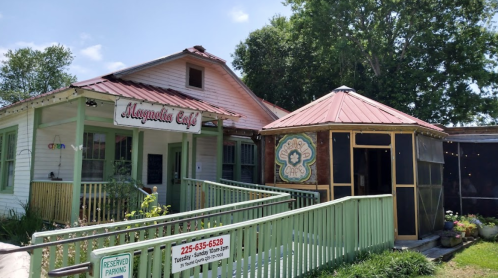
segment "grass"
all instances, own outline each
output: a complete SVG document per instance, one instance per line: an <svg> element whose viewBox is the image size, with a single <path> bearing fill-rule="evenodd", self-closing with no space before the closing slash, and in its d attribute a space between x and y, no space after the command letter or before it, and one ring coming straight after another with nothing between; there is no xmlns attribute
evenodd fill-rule
<svg viewBox="0 0 498 278"><path fill-rule="evenodd" d="M43 221L36 209L30 206L29 202L25 203L20 203L25 213L19 213L15 210L11 209L6 217L0 220L0 241L17 245L26 245L30 243L31 236L34 232L42 230L44 226Z"/></svg>
<svg viewBox="0 0 498 278"><path fill-rule="evenodd" d="M449 262L440 264L434 276L423 276L419 277L455 278L462 277L479 277L494 278L498 277L498 242L490 242L482 241L456 254L454 258Z"/></svg>
<svg viewBox="0 0 498 278"><path fill-rule="evenodd" d="M401 277L413 277L421 275L428 275L433 274L436 268L434 264L426 260L426 259L421 253L407 251L405 252L396 252L386 251L380 254L369 254L361 258L356 263L341 266L335 269L319 271L310 274L309 277L320 278L325 278L332 277L337 278L384 277L388 278Z"/></svg>

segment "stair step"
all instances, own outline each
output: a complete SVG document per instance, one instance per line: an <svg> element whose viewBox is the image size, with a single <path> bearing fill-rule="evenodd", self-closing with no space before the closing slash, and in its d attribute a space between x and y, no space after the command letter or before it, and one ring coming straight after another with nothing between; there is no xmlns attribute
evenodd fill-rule
<svg viewBox="0 0 498 278"><path fill-rule="evenodd" d="M451 259L455 253L461 249L466 248L474 244L478 241L478 238L474 239L470 238L467 238L467 241L460 244L451 248L447 248L441 247L440 246L429 249L422 252L427 258L428 260L433 261L447 261Z"/></svg>
<svg viewBox="0 0 498 278"><path fill-rule="evenodd" d="M412 251L423 252L427 250L435 247L439 245L439 239L440 237L436 235L433 235L420 240L396 240L394 243L394 250L403 251L409 250Z"/></svg>

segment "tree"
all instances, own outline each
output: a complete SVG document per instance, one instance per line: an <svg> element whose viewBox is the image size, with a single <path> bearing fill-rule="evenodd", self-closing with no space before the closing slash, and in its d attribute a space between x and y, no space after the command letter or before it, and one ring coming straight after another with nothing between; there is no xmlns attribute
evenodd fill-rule
<svg viewBox="0 0 498 278"><path fill-rule="evenodd" d="M314 77L326 73L336 84L313 93L318 97L343 84L354 87L360 93L427 121L434 122L460 124L475 122L492 122L498 117L497 76L496 70L498 37L491 27L491 19L496 13L497 2L493 0L424 0L410 1L388 0L384 1L372 0L286 0L294 12L288 23L288 40L279 43L293 49L297 38L308 38L314 60L308 62L322 71L310 71L309 80L320 81ZM247 65L252 65L254 58L237 50L244 48L250 49L254 43L253 34L263 29L253 32L245 42L238 45L235 53L234 68L243 70L244 80L256 80L251 71L246 71ZM298 88L299 93L309 95L311 92ZM299 60L301 55L298 51L292 59Z"/></svg>
<svg viewBox="0 0 498 278"><path fill-rule="evenodd" d="M67 86L76 81L76 76L69 74L66 70L73 60L72 52L67 48L61 45L55 45L46 48L42 51L25 48L18 49L14 51L10 50L5 54L6 60L2 62L0 69L0 96L2 104L5 105L12 103L56 89Z"/></svg>

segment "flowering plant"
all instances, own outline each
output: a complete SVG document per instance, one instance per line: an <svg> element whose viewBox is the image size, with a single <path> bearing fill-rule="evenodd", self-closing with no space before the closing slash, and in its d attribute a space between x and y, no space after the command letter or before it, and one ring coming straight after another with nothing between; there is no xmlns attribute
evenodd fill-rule
<svg viewBox="0 0 498 278"><path fill-rule="evenodd" d="M445 220L448 221L454 222L458 220L459 218L458 213L457 211L454 215L453 212L454 211L448 210L445 215Z"/></svg>
<svg viewBox="0 0 498 278"><path fill-rule="evenodd" d="M455 221L455 223L454 230L458 232L465 232L467 228L465 224L461 222Z"/></svg>

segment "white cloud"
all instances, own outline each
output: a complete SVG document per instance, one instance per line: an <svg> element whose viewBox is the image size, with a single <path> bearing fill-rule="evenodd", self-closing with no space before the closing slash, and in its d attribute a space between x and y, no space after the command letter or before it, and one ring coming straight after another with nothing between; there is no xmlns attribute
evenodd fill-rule
<svg viewBox="0 0 498 278"><path fill-rule="evenodd" d="M242 10L242 9L238 7L234 7L229 13L229 14L234 22L244 22L248 21L249 17L249 15Z"/></svg>
<svg viewBox="0 0 498 278"><path fill-rule="evenodd" d="M37 44L33 42L29 42L19 41L20 42L16 42L15 45L18 48L22 48L29 47L33 49L33 50L37 50L41 51L45 50L45 48L55 45L59 44L55 42Z"/></svg>
<svg viewBox="0 0 498 278"><path fill-rule="evenodd" d="M95 61L99 61L102 60L102 55L101 50L102 46L99 44L97 45L91 46L81 50L81 54Z"/></svg>
<svg viewBox="0 0 498 278"><path fill-rule="evenodd" d="M111 71L116 71L120 69L125 68L126 66L123 62L117 61L119 62L111 62L106 64L107 69Z"/></svg>

